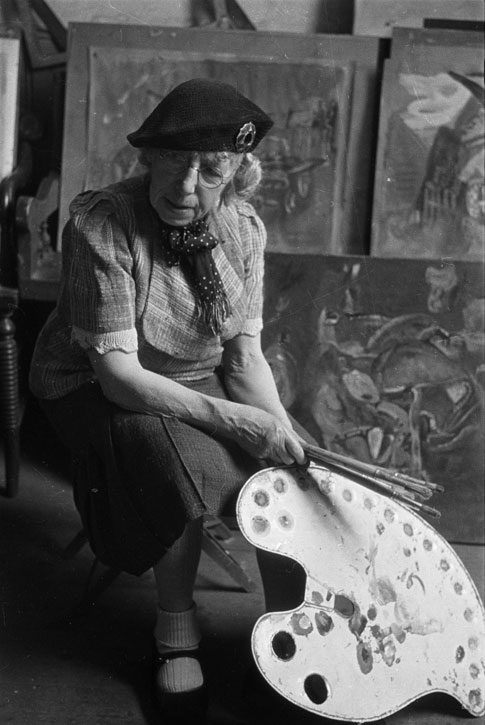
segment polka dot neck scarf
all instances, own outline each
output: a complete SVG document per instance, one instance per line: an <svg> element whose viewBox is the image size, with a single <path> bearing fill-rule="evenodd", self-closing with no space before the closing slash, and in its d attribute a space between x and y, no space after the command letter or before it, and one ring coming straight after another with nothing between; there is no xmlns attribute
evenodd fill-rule
<svg viewBox="0 0 485 725"><path fill-rule="evenodd" d="M175 227L164 224L165 254L166 263L170 266L181 265L189 279L194 289L197 302L198 312L214 335L220 335L224 322L230 314L230 305L220 276L212 256L211 250L215 248L219 242L208 230L207 220L200 220L183 227Z"/></svg>

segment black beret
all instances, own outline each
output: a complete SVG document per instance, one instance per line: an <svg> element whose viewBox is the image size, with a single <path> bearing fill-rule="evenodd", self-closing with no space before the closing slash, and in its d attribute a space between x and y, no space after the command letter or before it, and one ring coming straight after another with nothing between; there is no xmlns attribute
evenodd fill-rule
<svg viewBox="0 0 485 725"><path fill-rule="evenodd" d="M272 126L274 122L258 106L241 94L231 85L214 80L196 78L185 82L175 87L157 106L138 129L127 136L129 143L135 147L152 147L178 150L247 152L253 150Z"/></svg>

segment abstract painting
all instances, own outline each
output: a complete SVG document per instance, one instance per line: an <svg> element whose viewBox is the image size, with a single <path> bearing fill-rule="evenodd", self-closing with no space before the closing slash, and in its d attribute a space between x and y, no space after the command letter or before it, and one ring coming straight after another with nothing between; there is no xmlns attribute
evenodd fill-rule
<svg viewBox="0 0 485 725"><path fill-rule="evenodd" d="M484 266L477 263L330 256L325 258L271 255L267 256L265 306L264 352L271 365L284 406L324 448L382 467L444 484L446 492L434 502L443 515L436 528L449 538L460 535L460 540L485 541L483 497L484 463L485 328Z"/></svg>

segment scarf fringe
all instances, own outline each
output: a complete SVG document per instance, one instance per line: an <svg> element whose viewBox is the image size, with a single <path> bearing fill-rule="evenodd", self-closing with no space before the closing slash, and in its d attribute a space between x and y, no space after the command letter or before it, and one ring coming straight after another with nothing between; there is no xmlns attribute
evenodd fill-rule
<svg viewBox="0 0 485 725"><path fill-rule="evenodd" d="M224 323L231 313L231 307L224 291L220 291L215 298L210 304L205 303L198 299L197 305L199 317L203 319L204 322L214 335L220 335L222 331Z"/></svg>

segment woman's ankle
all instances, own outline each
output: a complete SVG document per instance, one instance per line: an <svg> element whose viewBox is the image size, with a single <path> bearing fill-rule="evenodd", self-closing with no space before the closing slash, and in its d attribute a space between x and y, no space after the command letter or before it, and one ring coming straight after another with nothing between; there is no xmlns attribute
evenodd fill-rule
<svg viewBox="0 0 485 725"><path fill-rule="evenodd" d="M156 624L154 630L154 634L157 650L162 653L172 649L193 649L197 648L201 638L200 630L197 619L196 612L196 606L194 602L189 609L181 612L171 612L158 607Z"/></svg>

